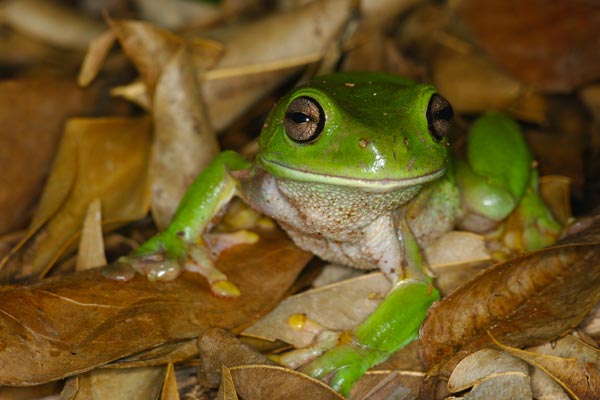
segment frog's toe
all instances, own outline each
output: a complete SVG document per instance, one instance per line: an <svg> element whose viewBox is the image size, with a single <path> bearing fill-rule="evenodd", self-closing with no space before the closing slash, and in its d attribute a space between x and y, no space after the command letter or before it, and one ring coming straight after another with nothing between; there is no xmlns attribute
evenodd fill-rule
<svg viewBox="0 0 600 400"><path fill-rule="evenodd" d="M166 256L163 252L147 255L135 255L122 257L115 263L111 264L102 270L102 274L106 277L114 280L127 281L133 278L137 272L145 276L152 281L160 280L165 281L173 280L180 274L181 268L180 264L175 260Z"/></svg>
<svg viewBox="0 0 600 400"><path fill-rule="evenodd" d="M301 368L301 371L317 379L327 381L337 391L345 395L348 394L354 382L360 378L366 371L369 367L369 349L363 348L355 344L347 343L338 345L307 365Z"/></svg>
<svg viewBox="0 0 600 400"><path fill-rule="evenodd" d="M190 245L187 258L184 264L184 268L189 271L200 274L207 279L213 294L219 297L225 297L234 298L239 297L241 293L235 284L228 280L227 276L215 267L206 247L201 245Z"/></svg>

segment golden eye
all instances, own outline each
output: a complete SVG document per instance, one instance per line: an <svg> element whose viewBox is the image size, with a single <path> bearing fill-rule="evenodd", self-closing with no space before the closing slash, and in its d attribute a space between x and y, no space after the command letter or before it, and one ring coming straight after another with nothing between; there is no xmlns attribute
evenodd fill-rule
<svg viewBox="0 0 600 400"><path fill-rule="evenodd" d="M286 111L284 122L285 131L289 138L298 143L312 143L318 138L323 131L326 117L322 108L316 100L310 97L305 96L294 99L289 105Z"/></svg>
<svg viewBox="0 0 600 400"><path fill-rule="evenodd" d="M446 99L438 94L434 94L431 98L429 102L426 114L429 129L432 136L436 142L442 141L450 127L453 116L453 109Z"/></svg>

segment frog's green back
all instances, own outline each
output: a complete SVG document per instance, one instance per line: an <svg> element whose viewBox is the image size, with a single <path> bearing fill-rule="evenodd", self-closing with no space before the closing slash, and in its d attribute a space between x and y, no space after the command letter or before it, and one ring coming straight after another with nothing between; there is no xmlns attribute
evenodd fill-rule
<svg viewBox="0 0 600 400"><path fill-rule="evenodd" d="M280 177L311 180L316 176L321 177L341 178L341 184L352 184L352 179L372 182L374 186L395 181L401 182L441 175L447 159L447 144L445 139L438 141L429 132L427 113L429 103L435 90L432 86L415 83L407 79L393 75L380 73L337 73L316 78L308 84L298 88L280 100L270 116L261 135L259 161L267 171ZM322 133L315 141L297 143L286 134L285 120L288 107L296 98L307 98L318 103L324 115L324 124Z"/></svg>

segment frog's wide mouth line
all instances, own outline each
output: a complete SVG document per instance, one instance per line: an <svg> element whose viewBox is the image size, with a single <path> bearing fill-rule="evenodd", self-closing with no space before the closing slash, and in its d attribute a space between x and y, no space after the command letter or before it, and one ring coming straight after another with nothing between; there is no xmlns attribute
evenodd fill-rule
<svg viewBox="0 0 600 400"><path fill-rule="evenodd" d="M380 191L388 191L420 185L442 177L446 171L445 166L428 174L406 179L366 179L314 173L293 168L275 161L260 157L261 164L267 167L267 172L273 173L274 175L288 179L301 181L360 188L365 190Z"/></svg>

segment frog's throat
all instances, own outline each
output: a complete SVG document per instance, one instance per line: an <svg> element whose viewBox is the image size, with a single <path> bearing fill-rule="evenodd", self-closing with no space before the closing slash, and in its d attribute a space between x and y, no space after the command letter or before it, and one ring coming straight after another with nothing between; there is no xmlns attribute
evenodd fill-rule
<svg viewBox="0 0 600 400"><path fill-rule="evenodd" d="M446 170L445 166L428 174L410 178L402 179L364 179L324 174L320 174L297 169L260 157L259 161L267 172L275 176L287 179L305 182L310 182L359 188L364 190L378 192L386 192L420 185L437 179L441 177L445 174Z"/></svg>

